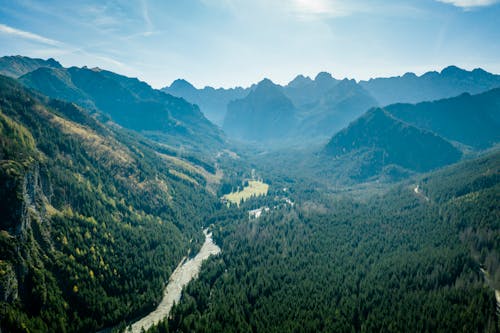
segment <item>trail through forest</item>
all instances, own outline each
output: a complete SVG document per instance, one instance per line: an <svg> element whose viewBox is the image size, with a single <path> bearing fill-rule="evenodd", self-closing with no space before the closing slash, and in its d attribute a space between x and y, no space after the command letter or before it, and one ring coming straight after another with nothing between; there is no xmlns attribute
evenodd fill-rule
<svg viewBox="0 0 500 333"><path fill-rule="evenodd" d="M183 287L189 283L190 281L198 276L202 263L205 260L211 255L219 254L221 250L213 241L212 234L208 233L208 229L204 229L205 241L199 252L194 258L187 260L184 258L172 274L164 291L162 300L156 309L127 328L126 332L140 333L142 328L146 330L155 324L167 317L173 306L174 302L178 303L181 297Z"/></svg>

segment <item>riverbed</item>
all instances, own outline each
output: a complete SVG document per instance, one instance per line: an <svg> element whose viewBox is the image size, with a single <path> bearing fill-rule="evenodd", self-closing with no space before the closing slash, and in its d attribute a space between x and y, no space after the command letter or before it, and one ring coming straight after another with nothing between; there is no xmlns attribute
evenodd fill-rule
<svg viewBox="0 0 500 333"><path fill-rule="evenodd" d="M127 328L126 332L140 333L142 328L146 330L155 324L156 324L168 316L173 306L174 302L178 303L180 300L183 287L187 285L190 281L198 276L202 263L205 260L211 255L219 254L221 250L213 241L212 234L208 232L208 228L204 230L205 238L205 242L196 256L191 259L184 258L179 264L170 277L169 281L163 292L163 297L160 303L156 309L131 325L131 331Z"/></svg>

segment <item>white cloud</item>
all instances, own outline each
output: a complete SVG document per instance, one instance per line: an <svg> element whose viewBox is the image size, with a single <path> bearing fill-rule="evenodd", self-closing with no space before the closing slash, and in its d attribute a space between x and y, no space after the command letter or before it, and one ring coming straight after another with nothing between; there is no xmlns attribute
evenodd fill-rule
<svg viewBox="0 0 500 333"><path fill-rule="evenodd" d="M472 8L475 7L483 7L492 5L498 2L500 0L436 0L443 3L449 4L466 9Z"/></svg>
<svg viewBox="0 0 500 333"><path fill-rule="evenodd" d="M0 33L2 33L18 37L29 40L48 45L53 46L61 46L62 44L61 42L35 34L30 32L21 30L2 24L0 24Z"/></svg>

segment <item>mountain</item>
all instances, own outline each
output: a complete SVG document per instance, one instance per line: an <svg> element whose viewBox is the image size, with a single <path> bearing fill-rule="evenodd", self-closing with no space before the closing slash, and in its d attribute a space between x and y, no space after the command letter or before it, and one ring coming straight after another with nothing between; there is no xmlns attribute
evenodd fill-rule
<svg viewBox="0 0 500 333"><path fill-rule="evenodd" d="M320 72L313 80L308 77L304 77L303 75L299 75L282 88L288 98L290 98L295 105L300 108L307 108L312 104L316 103L326 93L338 84L340 81L333 78L330 73L324 72Z"/></svg>
<svg viewBox="0 0 500 333"><path fill-rule="evenodd" d="M46 60L21 56L17 55L18 56L8 56L0 57L0 74L3 75L15 78L17 78L27 73L42 67L58 68L62 67L60 63L51 58Z"/></svg>
<svg viewBox="0 0 500 333"><path fill-rule="evenodd" d="M352 123L346 128L333 136L324 149L325 155L334 157L356 152L362 153L369 152L371 169L366 172L369 176L378 173L379 169L391 164L414 171L421 172L429 170L458 161L461 156L461 152L444 139L433 133L415 127L395 118L385 110L375 107Z"/></svg>
<svg viewBox="0 0 500 333"><path fill-rule="evenodd" d="M385 110L397 118L420 128L432 131L445 138L471 146L476 149L482 149L487 148L500 141L500 89L495 89L481 94L473 95L465 93L457 97L430 102L426 102L415 104L396 104L385 107Z"/></svg>
<svg viewBox="0 0 500 333"><path fill-rule="evenodd" d="M285 96L281 87L275 84L268 79L264 79L256 86L255 90L251 91L248 96L242 99L232 101L228 105L223 127L224 131L231 137L242 140L264 142L285 139L295 125L296 121L296 109L290 99Z"/></svg>
<svg viewBox="0 0 500 333"><path fill-rule="evenodd" d="M183 98L178 98L154 89L139 80L96 68L92 69L73 67L69 68L40 68L23 76L19 80L25 85L51 97L75 103L83 107L97 111L111 118L112 121L122 126L142 133L149 137L176 147L189 147L195 150L202 150L208 147L215 150L222 146L224 141L222 132L205 118L198 107L187 102Z"/></svg>
<svg viewBox="0 0 500 333"><path fill-rule="evenodd" d="M457 96L465 92L472 94L480 93L500 86L500 75L491 74L479 68L471 71L464 70L454 66L445 67L440 73L434 71L425 73L421 76L417 76L412 73L407 73L402 76L386 78L377 78L359 82L361 86L371 93L374 97L381 105L385 105L397 103L415 103L440 99Z"/></svg>
<svg viewBox="0 0 500 333"><path fill-rule="evenodd" d="M182 79L177 79L170 86L160 89L163 91L174 96L181 97L194 104L197 104L207 119L220 126L222 126L228 103L233 100L244 98L249 92L251 88L243 88L239 87L226 89L222 88L216 89L208 86L202 89L197 89L187 81Z"/></svg>
<svg viewBox="0 0 500 333"><path fill-rule="evenodd" d="M181 259L191 250L198 248L204 237L201 230L211 211L218 207L217 199L205 190L209 178L214 176L200 167L167 152L163 147L132 132L103 124L75 104L50 99L28 90L12 79L0 75L0 305L2 309L0 328L6 332L91 332L136 317L153 308L160 298L164 284Z"/></svg>
<svg viewBox="0 0 500 333"><path fill-rule="evenodd" d="M330 137L337 131L348 125L352 121L372 107L378 106L377 102L369 93L353 80L344 79L336 84L328 90L322 93L316 103L310 106L301 112L302 119L300 120L299 131L302 136Z"/></svg>
<svg viewBox="0 0 500 333"><path fill-rule="evenodd" d="M500 86L500 75L491 74L481 69L467 71L454 66L450 66L439 72L428 72L419 77L410 72L398 77L378 78L357 82L353 80L336 80L330 73L321 72L313 79L302 75L298 75L286 85L280 86L283 93L294 105L298 111L298 131L293 134L295 138L307 136L314 141L320 140L345 126L351 121L371 107L387 105L397 103L415 103L454 97L466 92L472 94L480 93ZM199 105L206 117L221 126L226 113L227 107L232 100L241 99L247 96L257 85L248 88L216 89L209 87L198 89L185 80L180 79L173 82L170 87L162 88L165 92L184 98L191 103Z"/></svg>

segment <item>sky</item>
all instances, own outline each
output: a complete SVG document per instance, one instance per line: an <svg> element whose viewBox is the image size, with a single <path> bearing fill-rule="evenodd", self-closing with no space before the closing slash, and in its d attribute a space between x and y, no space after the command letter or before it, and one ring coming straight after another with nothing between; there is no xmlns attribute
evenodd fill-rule
<svg viewBox="0 0 500 333"><path fill-rule="evenodd" d="M248 86L265 78L284 85L299 74L314 77L318 72L327 71L337 78L347 77L362 80L374 77L401 75L407 72L422 73L454 65L470 70L479 67L491 72L500 73L500 0L211 0L88 0L78 1L56 0L0 0L0 55L21 55L46 59L52 57L67 67L78 66L98 67L143 80L157 89L166 86L178 78L183 78L200 88L207 85L215 87Z"/></svg>

